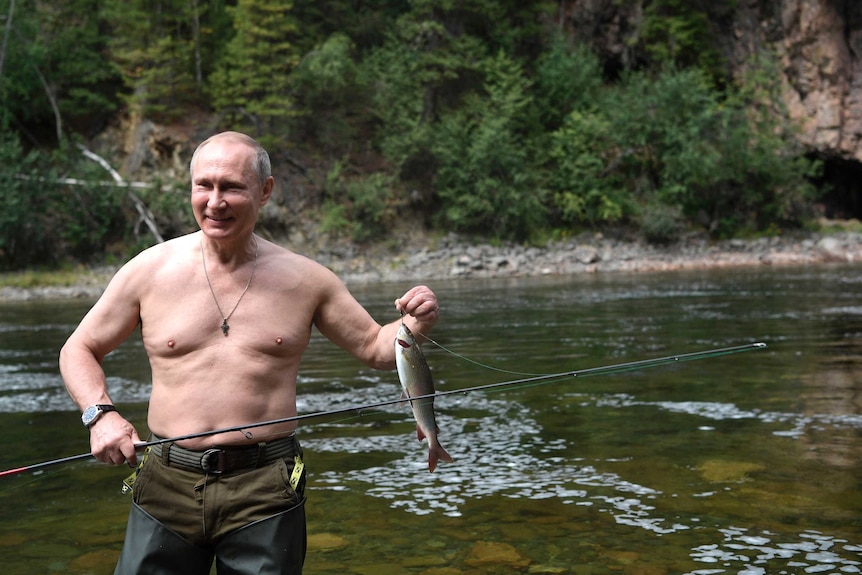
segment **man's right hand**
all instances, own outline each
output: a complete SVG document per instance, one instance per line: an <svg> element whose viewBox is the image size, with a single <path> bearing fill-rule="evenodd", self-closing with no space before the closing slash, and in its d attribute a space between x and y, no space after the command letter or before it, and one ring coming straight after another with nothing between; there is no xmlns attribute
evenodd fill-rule
<svg viewBox="0 0 862 575"><path fill-rule="evenodd" d="M135 444L142 443L133 425L116 412L109 412L104 414L90 426L90 437L91 451L94 457L101 462L116 465L127 463L130 467L134 467L138 464Z"/></svg>

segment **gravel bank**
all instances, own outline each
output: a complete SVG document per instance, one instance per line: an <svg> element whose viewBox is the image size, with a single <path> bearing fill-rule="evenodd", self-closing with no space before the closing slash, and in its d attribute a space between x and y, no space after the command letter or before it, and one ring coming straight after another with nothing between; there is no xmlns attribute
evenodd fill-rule
<svg viewBox="0 0 862 575"><path fill-rule="evenodd" d="M831 234L808 234L798 237L783 236L748 240L711 241L701 236L692 236L671 246L656 246L638 241L623 241L596 234L585 234L570 240L553 243L543 247L528 247L517 245L468 244L453 236L440 240L434 248L409 249L402 252L382 251L367 252L353 246L344 246L320 252L312 257L335 271L348 285L383 282L412 282L433 284L434 280L565 275L590 273L645 272L772 265L802 265L835 262L862 262L862 233L840 232ZM68 287L15 288L0 287L0 301L78 298L97 298L111 274L109 270L100 270L77 285Z"/></svg>
<svg viewBox="0 0 862 575"><path fill-rule="evenodd" d="M732 240L716 242L693 236L671 246L657 246L638 241L633 242L611 239L598 234L583 235L578 238L541 247L478 245L463 244L454 239L444 241L435 249L422 249L381 261L380 257L366 257L362 253L321 255L318 259L338 273L348 284L397 281L431 282L435 280L504 277L517 277L624 272L646 272L770 265L800 265L833 262L862 262L862 233L841 232L827 235L808 234L804 237L774 237L751 240Z"/></svg>

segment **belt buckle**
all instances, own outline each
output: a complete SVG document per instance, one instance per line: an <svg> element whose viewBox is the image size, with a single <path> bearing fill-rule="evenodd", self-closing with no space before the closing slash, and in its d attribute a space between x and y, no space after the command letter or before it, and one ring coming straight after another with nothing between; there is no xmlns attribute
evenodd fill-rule
<svg viewBox="0 0 862 575"><path fill-rule="evenodd" d="M200 462L201 469L207 474L219 475L224 473L225 453L224 449L215 448L207 450L201 455Z"/></svg>

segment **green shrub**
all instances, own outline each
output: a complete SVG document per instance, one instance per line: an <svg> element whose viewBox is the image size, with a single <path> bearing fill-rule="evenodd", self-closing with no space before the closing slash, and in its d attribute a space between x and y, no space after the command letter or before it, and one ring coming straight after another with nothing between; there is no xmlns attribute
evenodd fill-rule
<svg viewBox="0 0 862 575"><path fill-rule="evenodd" d="M0 198L3 208L0 212L0 257L3 269L18 269L35 263L48 256L45 240L47 229L44 211L52 209L50 202L46 202L46 186L38 183L39 172L37 165L38 155L34 152L25 154L17 137L0 122L0 178L4 183L0 188Z"/></svg>
<svg viewBox="0 0 862 575"><path fill-rule="evenodd" d="M655 244L669 244L678 240L681 233L685 228L683 214L679 207L661 203L655 202L642 208L639 218L640 227L645 239L649 242Z"/></svg>
<svg viewBox="0 0 862 575"><path fill-rule="evenodd" d="M561 221L568 224L587 223L593 225L616 222L620 220L629 212L627 194L624 186L608 167L613 165L620 153L610 131L610 124L601 114L575 111L570 114L561 128L552 134L550 149L548 155L551 162L548 177L549 186L553 193L554 206Z"/></svg>
<svg viewBox="0 0 862 575"><path fill-rule="evenodd" d="M289 121L301 135L311 139L330 153L340 153L349 148L357 132L354 121L367 103L365 80L352 58L353 44L347 36L337 32L304 56L290 76L291 85L294 91L297 107L296 117Z"/></svg>
<svg viewBox="0 0 862 575"><path fill-rule="evenodd" d="M611 172L625 185L635 201L649 205L656 202L679 208L686 219L693 221L705 214L709 220L708 230L717 235L729 236L746 227L764 227L774 220L799 223L805 216L801 208L810 200L812 189L809 179L817 167L806 160L794 144L786 123L774 114L762 114L744 90L719 93L699 70L670 70L653 77L643 73L627 74L617 86L605 93L601 108L610 125L609 131L617 149L626 151L623 160Z"/></svg>
<svg viewBox="0 0 862 575"><path fill-rule="evenodd" d="M327 176L326 197L321 207L322 215L321 230L337 237L345 237L360 243L385 237L395 216L395 206L393 190L394 181L392 177L381 173L349 179L344 177L344 165L337 162Z"/></svg>
<svg viewBox="0 0 862 575"><path fill-rule="evenodd" d="M571 111L591 110L595 108L602 86L602 67L598 58L588 47L580 45L571 48L562 34L555 34L546 52L540 55L536 63L534 99L538 115L543 125L550 130L558 129Z"/></svg>
<svg viewBox="0 0 862 575"><path fill-rule="evenodd" d="M484 67L486 73L485 94L473 94L466 98L462 108L445 116L436 129L431 149L437 162L437 191L443 203L443 217L445 225L460 231L489 233L498 238L526 239L545 223L544 191L539 187L534 170L530 144L524 137L525 112L532 104L528 82L517 63L500 53L497 57L486 60Z"/></svg>

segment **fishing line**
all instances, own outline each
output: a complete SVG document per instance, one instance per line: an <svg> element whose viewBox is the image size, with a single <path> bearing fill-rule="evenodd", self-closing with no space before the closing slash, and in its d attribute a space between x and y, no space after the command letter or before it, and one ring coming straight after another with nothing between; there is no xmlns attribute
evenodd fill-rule
<svg viewBox="0 0 862 575"><path fill-rule="evenodd" d="M600 375L610 375L676 363L719 357L732 354L756 350L765 349L767 345L761 342L669 356L664 357L630 362L551 374L545 374L513 380L476 386L460 390L450 390L436 393L436 397L458 393L466 393L474 391L485 391L504 387L531 384L543 384L552 383L561 379L590 377Z"/></svg>
<svg viewBox="0 0 862 575"><path fill-rule="evenodd" d="M32 476L31 479L12 485L0 490L0 494L4 494L11 491L16 490L34 483L40 482L46 479L62 472L63 470L58 469L53 471L39 471Z"/></svg>
<svg viewBox="0 0 862 575"><path fill-rule="evenodd" d="M471 359L445 347L431 338L424 334L417 334L429 342L444 351L464 361L489 370L515 375L526 376L534 376L543 375L543 374L520 372L499 368L476 361ZM401 325L404 325L404 312L402 309L401 314Z"/></svg>
<svg viewBox="0 0 862 575"><path fill-rule="evenodd" d="M534 373L514 371L485 364L467 357L445 347L441 344L424 334L419 334L425 339L432 344L445 352L450 354L462 360L472 364L489 370L513 375L526 376L535 376L548 375L546 374Z"/></svg>
<svg viewBox="0 0 862 575"><path fill-rule="evenodd" d="M610 365L548 374L535 375L518 379L415 396L411 400L438 398L455 394L468 394L472 392L495 390L507 387L519 386L523 387L551 383L562 379L579 378L601 375L608 375L696 360L720 357L732 354L764 349L768 346L761 342L748 344ZM358 406L315 412L271 420L194 433L135 444L137 451L155 445L177 442L233 432L241 432L248 440L256 437L249 430L267 426L318 418L329 417L354 413L358 415L376 408L404 403L403 397ZM91 452L76 455L7 470L0 472L0 477L9 476L60 464L92 458Z"/></svg>

